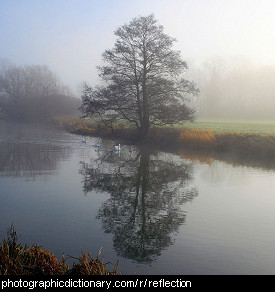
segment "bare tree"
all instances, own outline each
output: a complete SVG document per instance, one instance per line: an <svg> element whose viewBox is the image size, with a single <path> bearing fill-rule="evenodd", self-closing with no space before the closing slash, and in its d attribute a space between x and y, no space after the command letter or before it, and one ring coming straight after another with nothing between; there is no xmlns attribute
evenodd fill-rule
<svg viewBox="0 0 275 292"><path fill-rule="evenodd" d="M13 64L5 62L0 66L0 107L6 116L19 119L40 120L46 120L59 113L64 114L70 107L68 103L71 107L70 113L73 105L75 112L80 105L72 99L70 89L61 84L61 83L52 71L47 66L33 65L17 66Z"/></svg>
<svg viewBox="0 0 275 292"><path fill-rule="evenodd" d="M139 131L141 137L146 137L150 127L156 125L160 126L164 125L177 123L185 120L190 120L194 118L194 111L185 104L189 97L197 94L198 90L193 82L185 80L182 75L187 68L187 63L182 60L180 52L172 49L175 39L165 34L162 26L158 24L153 15L145 17L139 17L134 19L128 24L122 26L115 31L117 38L113 49L107 50L103 53L103 60L109 64L105 66L98 67L100 75L105 83L101 86L91 87L86 84L83 91L81 110L84 116L99 117L106 125L111 125L115 122L126 121L136 126Z"/></svg>

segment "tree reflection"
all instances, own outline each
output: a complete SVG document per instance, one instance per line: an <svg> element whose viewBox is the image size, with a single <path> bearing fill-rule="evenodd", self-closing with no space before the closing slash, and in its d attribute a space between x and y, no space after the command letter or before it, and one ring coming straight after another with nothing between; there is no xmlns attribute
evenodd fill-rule
<svg viewBox="0 0 275 292"><path fill-rule="evenodd" d="M45 176L54 174L58 168L58 164L63 160L68 159L72 153L72 149L66 145L65 147L63 144L59 132L51 128L37 124L21 123L6 121L1 121L0 134L0 176L17 177L22 177L28 179L35 180L37 176Z"/></svg>
<svg viewBox="0 0 275 292"><path fill-rule="evenodd" d="M183 209L183 204L193 199L197 194L197 189L189 187L192 171L192 166L187 164L177 157L167 154L156 154L154 155L145 149L138 150L136 149L124 148L120 156L116 153L112 152L100 152L98 159L89 164L82 163L80 173L84 176L83 184L84 192L87 193L92 190L105 191L110 194L110 198L104 202L98 212L98 218L102 221L105 232L114 234L113 243L117 254L126 258L129 258L141 263L148 263L154 260L162 251L173 243L173 234L178 230L179 226L185 222L186 213Z"/></svg>
<svg viewBox="0 0 275 292"><path fill-rule="evenodd" d="M56 171L58 162L61 160L63 160L70 155L70 150L59 147L55 145L40 144L24 143L8 143L1 143L0 164L0 175L3 176L22 177L34 180L37 176L42 175L52 175Z"/></svg>

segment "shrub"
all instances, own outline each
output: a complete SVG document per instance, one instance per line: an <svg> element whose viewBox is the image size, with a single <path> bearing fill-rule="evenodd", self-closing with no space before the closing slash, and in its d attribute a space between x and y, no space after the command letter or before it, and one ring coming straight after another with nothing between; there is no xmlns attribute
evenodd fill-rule
<svg viewBox="0 0 275 292"><path fill-rule="evenodd" d="M13 226L13 224L8 232L8 239L4 238L0 246L0 275L66 275L70 274L77 275L117 275L120 273L115 267L113 272L110 272L102 261L97 258L93 259L89 253L83 252L79 258L75 258L80 262L73 265L72 269L70 269L63 255L61 262L51 253L38 245L26 246L28 245L23 246L18 241L18 236Z"/></svg>

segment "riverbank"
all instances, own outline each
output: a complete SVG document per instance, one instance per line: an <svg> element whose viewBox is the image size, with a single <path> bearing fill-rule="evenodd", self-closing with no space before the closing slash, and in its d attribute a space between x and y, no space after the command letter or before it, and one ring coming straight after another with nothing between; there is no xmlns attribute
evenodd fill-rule
<svg viewBox="0 0 275 292"><path fill-rule="evenodd" d="M104 264L99 258L100 252L96 258L94 258L88 253L84 252L78 257L67 257L77 260L77 263L74 263L70 269L64 255L60 261L49 251L36 244L31 246L23 245L18 242L18 236L12 224L7 234L7 238L4 238L0 246L0 275L41 275L45 276L54 275L68 275L72 276L83 275L119 275L120 273L116 267L111 264L113 271L111 271L107 268L107 264Z"/></svg>
<svg viewBox="0 0 275 292"><path fill-rule="evenodd" d="M142 141L142 143L161 150L178 151L184 150L195 151L201 151L213 154L231 153L250 157L254 154L254 158L259 158L268 157L269 159L275 157L275 134L266 134L239 132L215 132L211 129L202 129L178 127L163 127L161 128L155 128L151 129L146 141ZM123 127L111 129L99 123L75 118L56 118L54 121L55 126L74 134L85 136L95 136L117 140L118 142L125 143L140 144L136 130L131 128Z"/></svg>

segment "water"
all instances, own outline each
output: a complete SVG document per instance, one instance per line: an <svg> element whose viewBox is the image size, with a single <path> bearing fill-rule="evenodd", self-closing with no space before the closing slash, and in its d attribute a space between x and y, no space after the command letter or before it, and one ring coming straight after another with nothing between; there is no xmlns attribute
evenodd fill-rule
<svg viewBox="0 0 275 292"><path fill-rule="evenodd" d="M4 237L9 227L13 223L22 243L38 243L55 254L60 259L62 255L79 256L82 250L88 251L95 257L102 247L100 258L105 262L118 263L118 267L123 274L275 274L275 171L264 166L252 167L218 161L206 156L196 156L184 153L178 155L123 145L120 152L114 152L115 141L87 138L86 143L82 143L82 137L46 127L28 124L0 122L0 237ZM95 147L96 142L100 142L100 148Z"/></svg>

